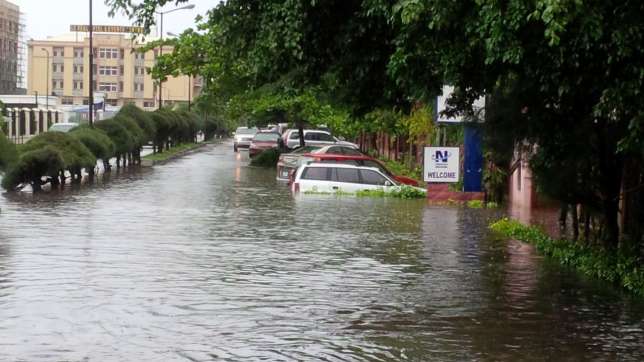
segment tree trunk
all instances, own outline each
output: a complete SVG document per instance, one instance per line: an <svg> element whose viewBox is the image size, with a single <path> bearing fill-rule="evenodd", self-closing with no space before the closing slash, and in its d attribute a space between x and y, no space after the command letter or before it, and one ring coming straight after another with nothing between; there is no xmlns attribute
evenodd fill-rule
<svg viewBox="0 0 644 362"><path fill-rule="evenodd" d="M571 214L572 222L573 240L577 242L579 235L579 223L577 206L578 205L574 204L572 205Z"/></svg>

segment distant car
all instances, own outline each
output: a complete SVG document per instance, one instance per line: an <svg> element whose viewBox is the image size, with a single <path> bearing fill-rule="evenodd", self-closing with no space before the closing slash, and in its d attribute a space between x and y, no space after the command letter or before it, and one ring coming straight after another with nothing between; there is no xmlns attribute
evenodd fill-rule
<svg viewBox="0 0 644 362"><path fill-rule="evenodd" d="M329 132L320 130L304 130L304 137L305 145L322 146L331 145L335 144L353 147L357 149L359 147L355 144L350 142L342 141L331 135ZM299 133L298 129L290 129L285 132L283 136L283 142L287 148L292 149L300 146Z"/></svg>
<svg viewBox="0 0 644 362"><path fill-rule="evenodd" d="M320 147L321 146L312 146L308 145L304 147L297 148L291 152L280 155L277 166L277 179L286 181L293 178L296 169L303 163L302 159L305 155L310 153L321 154L327 154L329 153L341 155L347 155L362 156L363 154L356 148L349 146L337 145L333 145ZM310 158L306 161L308 162L314 160Z"/></svg>
<svg viewBox="0 0 644 362"><path fill-rule="evenodd" d="M249 148L252 140L255 135L259 130L256 128L240 127L236 129L234 137L234 151L237 152L239 148Z"/></svg>
<svg viewBox="0 0 644 362"><path fill-rule="evenodd" d="M58 132L67 133L78 126L80 124L76 123L56 123L51 126L48 129L49 132Z"/></svg>
<svg viewBox="0 0 644 362"><path fill-rule="evenodd" d="M278 140L280 139L281 135L275 132L260 132L255 135L250 144L249 149L249 157L253 157L259 154L265 150L273 148L278 148Z"/></svg>
<svg viewBox="0 0 644 362"><path fill-rule="evenodd" d="M300 192L304 193L309 192L332 193L340 192L353 193L364 190L376 190L391 191L401 187L395 181L384 174L378 168L357 166L344 164L314 163L303 165L297 170L295 178L291 188L294 193Z"/></svg>

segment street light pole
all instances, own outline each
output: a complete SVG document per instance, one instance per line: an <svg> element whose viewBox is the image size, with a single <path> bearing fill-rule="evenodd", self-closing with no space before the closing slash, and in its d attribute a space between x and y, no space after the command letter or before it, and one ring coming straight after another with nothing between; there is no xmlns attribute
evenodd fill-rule
<svg viewBox="0 0 644 362"><path fill-rule="evenodd" d="M88 118L90 127L94 126L93 125L94 117L94 103L93 80L93 65L94 61L93 44L93 17L92 0L89 0L89 83L89 113Z"/></svg>
<svg viewBox="0 0 644 362"><path fill-rule="evenodd" d="M49 107L48 103L49 99L49 81L50 83L49 76L50 58L50 54L48 50L44 48L40 49L47 53L46 62L46 108L48 111Z"/></svg>
<svg viewBox="0 0 644 362"><path fill-rule="evenodd" d="M173 9L163 12L155 12L160 15L160 43L159 56L163 55L163 16L168 13L174 12L180 10L185 10L192 9L196 6L193 4ZM158 109L161 109L163 100L162 95L162 87L163 81L159 78L158 89Z"/></svg>

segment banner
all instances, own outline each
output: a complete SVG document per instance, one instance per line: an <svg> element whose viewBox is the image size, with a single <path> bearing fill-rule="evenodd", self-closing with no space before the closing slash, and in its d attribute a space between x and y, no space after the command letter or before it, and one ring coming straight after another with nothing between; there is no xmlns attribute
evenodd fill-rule
<svg viewBox="0 0 644 362"><path fill-rule="evenodd" d="M143 27L123 26L99 25L92 25L93 32L102 33L132 33L143 34L144 32ZM70 25L70 32L89 32L89 25Z"/></svg>

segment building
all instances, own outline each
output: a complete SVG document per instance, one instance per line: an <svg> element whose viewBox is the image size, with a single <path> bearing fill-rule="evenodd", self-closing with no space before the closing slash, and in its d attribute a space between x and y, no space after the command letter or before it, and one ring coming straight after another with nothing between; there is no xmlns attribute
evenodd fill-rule
<svg viewBox="0 0 644 362"><path fill-rule="evenodd" d="M119 107L125 104L134 103L139 107L151 110L158 107L158 98L157 87L147 70L154 66L158 49L141 52L137 50L144 46L141 36L133 35L131 27L107 26L96 26L93 38L94 55L94 80L93 85L96 99L103 101L106 106ZM89 34L81 31L61 36L51 37L45 40L29 40L28 45L28 94L50 94L60 97L62 106L80 106L89 104ZM200 83L188 76L170 77L162 86L163 105L190 102L200 91ZM168 53L172 51L172 47L164 47L163 52ZM72 29L87 29L82 26L72 26Z"/></svg>
<svg viewBox="0 0 644 362"><path fill-rule="evenodd" d="M19 7L5 0L0 0L0 94L24 94L24 64L23 60L24 52L24 27L19 9Z"/></svg>

